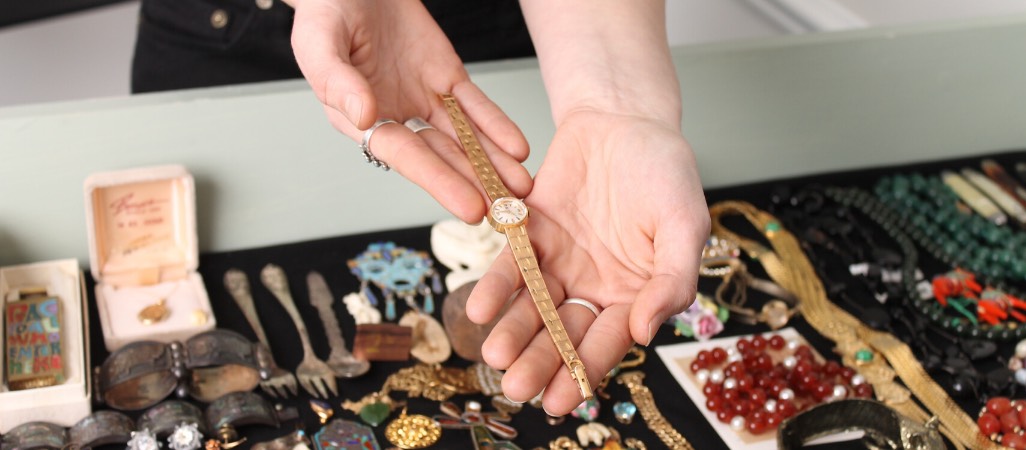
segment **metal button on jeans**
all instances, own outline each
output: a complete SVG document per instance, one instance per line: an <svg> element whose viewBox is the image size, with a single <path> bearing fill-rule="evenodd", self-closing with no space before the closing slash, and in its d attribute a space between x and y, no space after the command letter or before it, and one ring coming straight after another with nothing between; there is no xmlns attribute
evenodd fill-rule
<svg viewBox="0 0 1026 450"><path fill-rule="evenodd" d="M273 0L255 0L256 5L259 9L263 10L267 10L271 8L273 5Z"/></svg>
<svg viewBox="0 0 1026 450"><path fill-rule="evenodd" d="M225 27L228 23L229 18L228 14L225 10L221 9L216 9L212 14L210 18L210 22L212 26L216 29L220 29Z"/></svg>

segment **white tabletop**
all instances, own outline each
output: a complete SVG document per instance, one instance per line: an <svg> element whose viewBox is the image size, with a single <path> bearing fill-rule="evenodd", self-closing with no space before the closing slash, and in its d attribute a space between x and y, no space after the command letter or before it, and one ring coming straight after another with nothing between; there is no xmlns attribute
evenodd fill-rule
<svg viewBox="0 0 1026 450"><path fill-rule="evenodd" d="M88 256L82 182L92 172L170 163L186 164L197 180L199 238L202 251L224 251L431 223L449 216L432 199L398 175L377 170L364 163L355 144L332 129L304 81L291 81L0 109L0 265L73 257L87 264ZM714 187L812 173L952 157L1026 147L1026 15L930 25L800 36L675 49L674 55L684 99L684 130L695 149L705 186ZM536 171L554 129L535 60L471 65L472 78L521 126L533 148L527 167Z"/></svg>

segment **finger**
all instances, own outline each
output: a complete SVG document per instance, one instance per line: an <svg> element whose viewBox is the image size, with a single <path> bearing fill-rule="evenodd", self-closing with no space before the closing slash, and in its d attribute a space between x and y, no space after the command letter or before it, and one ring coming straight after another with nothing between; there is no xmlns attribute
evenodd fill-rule
<svg viewBox="0 0 1026 450"><path fill-rule="evenodd" d="M578 354L585 365L588 378L594 388L623 358L633 343L627 326L630 309L628 304L614 304L603 310L590 326L577 348ZM567 371L561 370L548 381L542 401L545 411L551 415L559 416L567 414L579 405L583 400L577 385Z"/></svg>
<svg viewBox="0 0 1026 450"><path fill-rule="evenodd" d="M466 153L459 142L445 133L435 129L425 129L417 133L440 158L464 176L476 190L479 196L483 199L487 198L487 194L475 172ZM525 168L503 152L494 152L492 160L498 172L505 175L501 177L510 179L508 186L513 194L519 196L528 194L533 181ZM473 214L466 217L458 216L464 221L470 223L477 223L487 211L473 208ZM483 147L492 145L483 143Z"/></svg>
<svg viewBox="0 0 1026 450"><path fill-rule="evenodd" d="M526 153L526 141L510 120L497 107L491 108L483 107L479 113L466 108L467 104L494 104L470 82L460 84L457 86L471 86L462 88L469 94L467 99L454 93L475 135L505 186L518 198L525 198L530 192L533 182L529 172L520 161L508 152L507 147L513 148L518 152ZM448 117L448 112L439 104L439 109L433 111L432 116L445 117L443 127L439 128L458 142L460 141ZM497 143L482 125L479 120L484 120L491 128L499 130L494 132L503 139ZM500 125L503 121L507 122L514 132L501 131L504 127ZM479 117L475 114L480 114L486 117Z"/></svg>
<svg viewBox="0 0 1026 450"><path fill-rule="evenodd" d="M514 294L523 284L519 268L516 264L510 248L506 245L483 276L478 282L468 300L466 309L468 317L472 322L483 325L491 322Z"/></svg>
<svg viewBox="0 0 1026 450"><path fill-rule="evenodd" d="M478 193L474 179L467 177L466 170L462 173L447 162L428 145L426 141L406 127L397 123L382 125L376 129L368 143L371 153L377 158L386 163L396 171L423 189L444 207L462 220L469 223L480 221L486 208L484 198ZM329 111L329 115L337 115L338 113ZM448 152L452 154L454 150L449 148ZM461 164L469 167L469 162Z"/></svg>
<svg viewBox="0 0 1026 450"><path fill-rule="evenodd" d="M452 93L461 99L461 105L468 116L474 118L474 122L490 140L506 153L513 157L516 161L521 163L526 160L529 154L529 146L522 132L506 114L480 90L478 86L469 81L455 85Z"/></svg>
<svg viewBox="0 0 1026 450"><path fill-rule="evenodd" d="M321 103L343 114L347 121L356 129L365 130L372 125L377 115L377 105L372 89L363 75L350 64L351 29L345 19L346 12L339 9L338 5L307 0L295 12L292 43L298 65Z"/></svg>
<svg viewBox="0 0 1026 450"><path fill-rule="evenodd" d="M564 378L574 384L574 390L577 390L568 370L564 369L563 360L554 344L550 335L546 330L539 330L505 373L502 379L503 392L507 398L515 402L528 401L542 391L552 380ZM571 342L576 346L585 335L589 327L597 320L595 314L583 307L571 304L558 307L557 312ZM574 407L581 402L579 393Z"/></svg>
<svg viewBox="0 0 1026 450"><path fill-rule="evenodd" d="M528 289L521 289L516 295L508 309L493 328L488 337L482 346L482 356L491 367L503 370L510 367L544 325L541 315ZM554 305L559 305L564 297L564 292L549 279L547 284L554 287L548 288Z"/></svg>
<svg viewBox="0 0 1026 450"><path fill-rule="evenodd" d="M631 306L629 322L631 336L638 343L645 346L649 344L662 323L672 315L683 311L694 301L697 288L698 269L703 245L708 236L709 219L707 214L702 214L697 217L683 217L682 213L669 219L659 228L654 240L655 251L653 276L641 289Z"/></svg>
<svg viewBox="0 0 1026 450"><path fill-rule="evenodd" d="M542 329L543 325L542 319L527 289L522 289L516 293L504 315L497 322L482 345L482 358L490 366L499 370L506 370L511 366L537 333Z"/></svg>

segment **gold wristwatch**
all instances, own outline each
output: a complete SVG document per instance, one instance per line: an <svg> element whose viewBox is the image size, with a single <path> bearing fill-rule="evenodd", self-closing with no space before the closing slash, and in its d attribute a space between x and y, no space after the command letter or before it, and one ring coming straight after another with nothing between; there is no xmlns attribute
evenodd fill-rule
<svg viewBox="0 0 1026 450"><path fill-rule="evenodd" d="M487 218L493 228L506 235L516 261L531 296L558 351L585 400L592 398L593 394L583 363L579 357L559 317L539 268L538 262L527 233L528 208L522 200L513 196L502 182L477 139L456 100L451 94L443 94L441 97L461 143L470 160L477 176L483 185L490 202Z"/></svg>

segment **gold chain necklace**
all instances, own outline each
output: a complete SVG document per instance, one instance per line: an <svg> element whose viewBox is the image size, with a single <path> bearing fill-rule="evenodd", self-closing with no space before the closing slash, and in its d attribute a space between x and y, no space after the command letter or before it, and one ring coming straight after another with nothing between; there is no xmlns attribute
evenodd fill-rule
<svg viewBox="0 0 1026 450"><path fill-rule="evenodd" d="M873 330L829 300L819 278L796 238L781 226L775 217L745 202L729 201L715 204L710 208L713 235L735 241L752 257L759 260L772 279L799 298L801 311L807 322L821 334L834 342L844 364L855 369L873 386L877 399L912 419L924 422L933 414L940 420L941 430L950 441L960 448L997 449L1003 448L979 432L975 421L960 408L941 387L932 380L915 358L909 347L891 334ZM742 214L771 244L772 250L728 230L720 222L721 216ZM913 399L913 395L930 413L923 410ZM895 381L895 375L905 383L904 387Z"/></svg>

